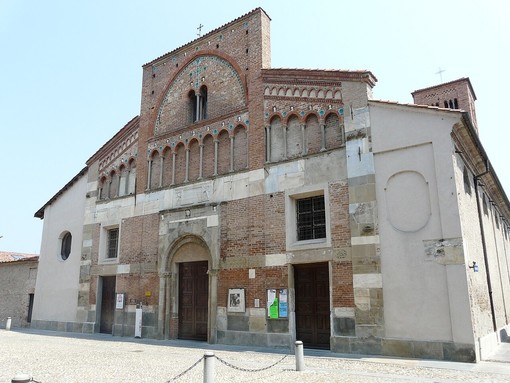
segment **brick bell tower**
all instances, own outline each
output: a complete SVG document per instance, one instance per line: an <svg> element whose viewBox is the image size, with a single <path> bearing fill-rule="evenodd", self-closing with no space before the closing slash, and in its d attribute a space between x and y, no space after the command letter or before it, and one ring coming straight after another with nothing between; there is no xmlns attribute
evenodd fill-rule
<svg viewBox="0 0 510 383"><path fill-rule="evenodd" d="M475 108L476 95L475 94L469 78L464 77L453 81L417 90L411 93L415 104L435 106L440 108L461 109L468 112L474 127L478 133Z"/></svg>

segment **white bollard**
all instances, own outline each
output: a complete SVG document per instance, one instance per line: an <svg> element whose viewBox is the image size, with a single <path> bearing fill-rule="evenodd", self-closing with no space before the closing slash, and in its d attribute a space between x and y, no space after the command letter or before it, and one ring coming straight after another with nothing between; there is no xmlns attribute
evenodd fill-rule
<svg viewBox="0 0 510 383"><path fill-rule="evenodd" d="M21 373L18 373L17 375L12 378L11 383L29 383L32 379L29 375Z"/></svg>
<svg viewBox="0 0 510 383"><path fill-rule="evenodd" d="M304 371L305 369L304 356L303 346L303 342L301 341L296 341L295 344L295 351L296 367L296 371Z"/></svg>
<svg viewBox="0 0 510 383"><path fill-rule="evenodd" d="M8 331L10 331L11 327L11 317L8 317L6 323L6 328L4 328Z"/></svg>
<svg viewBox="0 0 510 383"><path fill-rule="evenodd" d="M214 353L210 351L208 351L204 353L204 364L203 383L214 383L215 377L215 363L214 365L215 360Z"/></svg>

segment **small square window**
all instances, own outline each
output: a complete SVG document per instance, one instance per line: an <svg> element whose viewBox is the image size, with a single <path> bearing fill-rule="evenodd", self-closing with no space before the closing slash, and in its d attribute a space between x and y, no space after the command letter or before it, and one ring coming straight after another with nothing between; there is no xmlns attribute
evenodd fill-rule
<svg viewBox="0 0 510 383"><path fill-rule="evenodd" d="M109 259L118 257L117 256L118 250L119 228L109 229L108 232L107 255L108 260Z"/></svg>
<svg viewBox="0 0 510 383"><path fill-rule="evenodd" d="M324 199L324 195L310 197L296 200L297 225L297 241L326 238L325 206Z"/></svg>

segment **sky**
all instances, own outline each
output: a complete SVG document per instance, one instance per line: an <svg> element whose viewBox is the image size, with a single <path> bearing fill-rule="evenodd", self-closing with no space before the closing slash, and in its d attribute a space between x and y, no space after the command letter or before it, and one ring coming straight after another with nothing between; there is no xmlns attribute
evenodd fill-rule
<svg viewBox="0 0 510 383"><path fill-rule="evenodd" d="M43 224L34 214L85 166L86 161L109 139L140 111L142 65L197 38L197 28L201 23L203 35L261 6L271 18L272 68L291 68L369 70L379 79L372 93L375 99L412 103L411 91L469 76L477 97L476 108L481 141L506 192L510 195L510 171L508 167L509 119L504 115L510 87L510 3L506 0L432 0L424 1L394 0L326 0L304 1L278 0L194 1L190 3L157 0L55 1L0 0L0 251L39 253Z"/></svg>

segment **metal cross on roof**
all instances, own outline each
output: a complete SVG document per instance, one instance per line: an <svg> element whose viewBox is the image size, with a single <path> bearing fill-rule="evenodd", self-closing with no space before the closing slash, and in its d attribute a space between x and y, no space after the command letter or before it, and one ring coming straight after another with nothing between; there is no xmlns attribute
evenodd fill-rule
<svg viewBox="0 0 510 383"><path fill-rule="evenodd" d="M444 70L439 67L437 72L434 74L438 74L440 77L441 84L443 82L442 75L443 71L444 72L446 71Z"/></svg>
<svg viewBox="0 0 510 383"><path fill-rule="evenodd" d="M198 37L201 37L201 30L204 26L201 24L199 24L198 28L197 26L198 34L197 32Z"/></svg>

